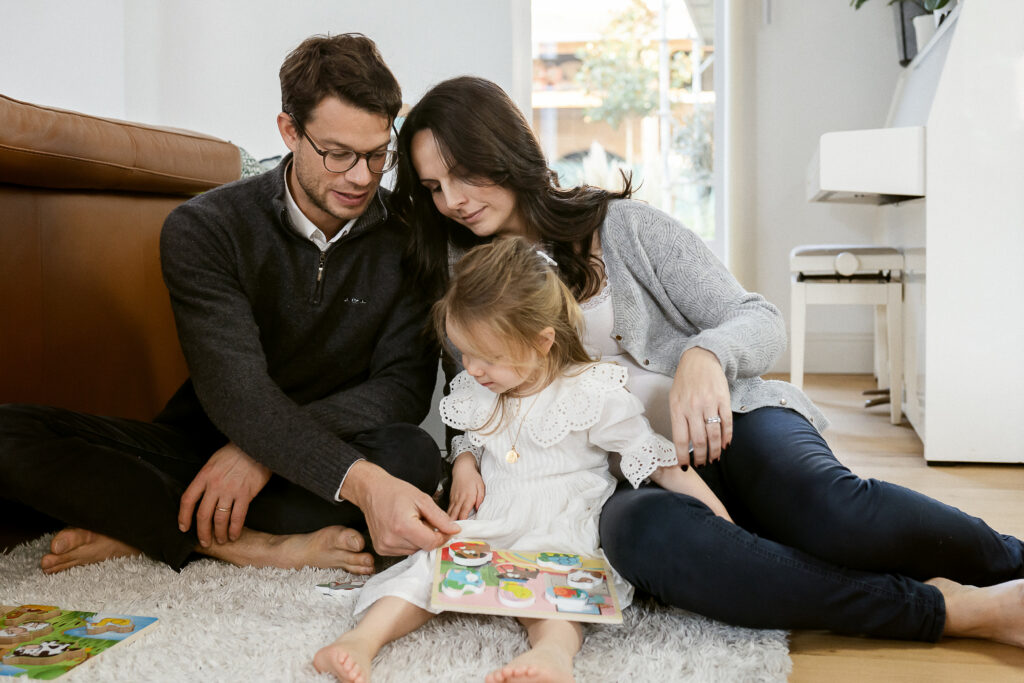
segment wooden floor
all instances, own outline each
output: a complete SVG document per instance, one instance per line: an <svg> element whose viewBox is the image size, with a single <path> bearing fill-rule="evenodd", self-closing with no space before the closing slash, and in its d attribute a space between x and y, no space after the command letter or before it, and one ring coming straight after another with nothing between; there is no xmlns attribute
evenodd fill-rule
<svg viewBox="0 0 1024 683"><path fill-rule="evenodd" d="M859 475L897 483L924 493L981 518L1001 532L1024 538L1024 465L928 465L923 458L922 444L909 424L894 427L888 420L888 405L864 409L860 391L874 387L870 377L846 375L808 375L804 389L833 422L824 435L840 460ZM840 637L821 632L793 631L790 644L793 667L791 683L861 683L865 681L949 683L1024 682L1024 650L977 640L946 639L936 644Z"/></svg>

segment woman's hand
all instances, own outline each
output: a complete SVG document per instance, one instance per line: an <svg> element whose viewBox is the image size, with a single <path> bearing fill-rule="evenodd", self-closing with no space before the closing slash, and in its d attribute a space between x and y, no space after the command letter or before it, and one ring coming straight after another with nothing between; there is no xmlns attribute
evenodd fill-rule
<svg viewBox="0 0 1024 683"><path fill-rule="evenodd" d="M720 459L722 449L731 443L733 432L731 405L728 383L720 362L714 353L699 347L693 347L683 353L674 378L669 400L673 440L682 465L689 465L689 443L693 443L693 464L699 466Z"/></svg>
<svg viewBox="0 0 1024 683"><path fill-rule="evenodd" d="M474 509L478 509L484 498L485 492L485 486L477 467L476 459L472 453L464 452L457 457L453 465L453 479L448 514L455 520L467 519Z"/></svg>

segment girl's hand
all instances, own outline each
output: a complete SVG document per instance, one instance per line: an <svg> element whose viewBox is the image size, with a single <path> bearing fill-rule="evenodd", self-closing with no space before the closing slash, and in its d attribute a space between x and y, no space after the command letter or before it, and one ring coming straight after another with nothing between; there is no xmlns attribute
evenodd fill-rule
<svg viewBox="0 0 1024 683"><path fill-rule="evenodd" d="M474 509L478 509L484 498L485 492L485 486L477 467L476 460L472 453L464 452L458 456L453 465L453 479L448 514L455 520L467 519Z"/></svg>
<svg viewBox="0 0 1024 683"><path fill-rule="evenodd" d="M691 496L699 500L709 507L714 514L732 523L732 519L725 507L720 500L701 478L695 470L684 470L677 466L668 467L660 467L650 474L650 479L659 486L667 490Z"/></svg>
<svg viewBox="0 0 1024 683"><path fill-rule="evenodd" d="M673 440L682 465L689 465L689 443L693 443L693 465L700 466L720 458L722 449L730 445L733 434L732 412L728 382L719 360L711 351L698 347L692 347L682 354L674 379L669 398ZM720 418L720 422L707 423L707 418Z"/></svg>

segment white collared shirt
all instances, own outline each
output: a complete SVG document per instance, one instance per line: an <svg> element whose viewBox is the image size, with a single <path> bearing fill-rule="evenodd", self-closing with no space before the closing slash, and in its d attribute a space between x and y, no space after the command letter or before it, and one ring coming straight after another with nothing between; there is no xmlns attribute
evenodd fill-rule
<svg viewBox="0 0 1024 683"><path fill-rule="evenodd" d="M351 219L328 241L325 235L299 208L292 194L288 183L286 181L286 205L291 224L299 234L313 242L321 251L325 251L329 245L337 241L351 230L357 219ZM291 167L285 171L287 178L290 173Z"/></svg>

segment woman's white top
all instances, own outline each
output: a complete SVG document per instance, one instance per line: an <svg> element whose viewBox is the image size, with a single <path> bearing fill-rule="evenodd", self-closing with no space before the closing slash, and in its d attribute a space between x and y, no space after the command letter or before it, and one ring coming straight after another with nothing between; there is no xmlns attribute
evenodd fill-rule
<svg viewBox="0 0 1024 683"><path fill-rule="evenodd" d="M672 378L643 368L620 344L613 335L614 316L610 283L606 283L601 292L581 304L585 322L584 345L589 352L603 361L616 362L628 371L627 389L645 405L646 416L654 431L668 439L672 438L669 402L669 394L672 384Z"/></svg>
<svg viewBox="0 0 1024 683"><path fill-rule="evenodd" d="M486 489L484 500L472 518L460 521L460 539L485 541L494 548L532 551L555 551L599 556L598 519L602 507L617 483L608 470L608 452L621 453L621 471L635 487L658 467L678 464L673 443L651 431L640 401L626 389L627 370L614 364L599 363L573 368L536 395L507 399L505 414L491 420L499 397L462 371L452 382L450 394L441 401L440 414L445 424L465 431L452 442L451 458L468 451L477 458ZM420 551L373 578L362 589L355 609L358 614L382 596L394 595L428 610L434 552ZM623 608L631 601L632 589L615 573L616 586ZM520 458L512 464L505 459L514 443Z"/></svg>

